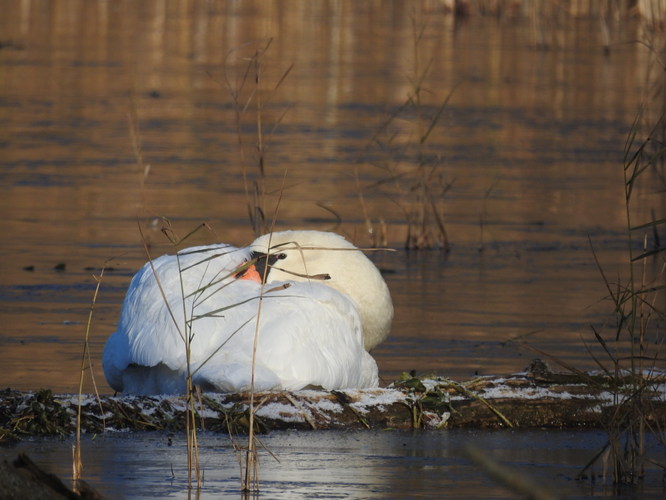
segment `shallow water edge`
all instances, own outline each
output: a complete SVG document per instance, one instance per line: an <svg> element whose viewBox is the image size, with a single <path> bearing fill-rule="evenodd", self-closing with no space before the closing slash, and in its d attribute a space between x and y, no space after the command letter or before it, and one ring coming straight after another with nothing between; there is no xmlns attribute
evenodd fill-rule
<svg viewBox="0 0 666 500"><path fill-rule="evenodd" d="M542 492L565 498L659 498L664 492L662 472L652 464L647 464L645 477L638 486L613 487L602 465L596 464L580 476L585 466L607 444L607 435L598 431L508 430L488 431L454 429L443 432L364 430L333 430L324 432L276 431L259 437L264 448L259 450L260 490L252 498L437 498L445 492L448 498L516 498L517 492L498 483L468 457L467 449L478 449L519 476L539 483ZM189 490L187 484L186 441L183 433L157 432L110 433L83 437L84 479L108 498L241 498L238 458L244 438L206 431L199 434L199 450L204 479L201 490ZM71 440L34 438L10 448L0 447L0 457L8 461L23 451L48 471L55 473L67 484L71 471ZM648 456L658 459L659 453L653 436L648 438Z"/></svg>

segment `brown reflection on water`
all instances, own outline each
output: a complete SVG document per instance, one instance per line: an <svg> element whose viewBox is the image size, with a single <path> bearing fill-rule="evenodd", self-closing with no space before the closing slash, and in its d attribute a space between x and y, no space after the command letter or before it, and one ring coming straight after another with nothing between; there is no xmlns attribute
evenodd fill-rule
<svg viewBox="0 0 666 500"><path fill-rule="evenodd" d="M453 185L441 201L452 246L452 254L397 252L376 257L389 282L397 308L393 336L374 353L387 382L404 370L432 371L457 377L522 369L533 355L505 341L526 334L535 344L584 368L592 365L579 337L591 338L589 323L604 324L611 306L597 303L607 293L593 262L587 239L590 235L609 274L616 275L626 254L621 164L623 143L638 106L647 61L640 45L621 43L605 58L595 20L578 19L560 30L558 47L546 52L534 49L529 21L473 18L461 24L441 12L413 9L413 3L327 2L49 2L0 0L2 45L0 52L0 164L2 255L0 266L3 370L0 385L26 389L48 386L59 392L76 390L85 324L98 270L110 258L95 311L90 349L100 390L107 391L99 366L103 342L114 329L125 287L145 258L137 226L138 219L155 256L169 250L154 218L166 215L182 236L204 220L214 229L198 233L190 243L222 241L243 245L252 239L243 186L243 166L252 180L257 179L256 114L251 109L241 115L239 135L227 79L238 90L248 58L273 40L261 64L261 91L267 103L261 117L265 125L267 213L272 214L280 197L277 226L340 230L360 245L369 245L355 177L356 168L372 224L386 223L389 244L400 249L405 237L404 211L415 166L415 115L402 114L378 138L387 148L372 140L392 111L405 102L414 69L412 15L428 17L420 63L433 62L425 82L424 113L430 113L456 88L423 152L439 161L442 178ZM641 190L634 214L642 221L651 210L664 214L664 198L652 187ZM614 35L617 40L634 40L637 28L626 22ZM387 164L405 177L388 183ZM249 99L254 87L241 88L240 102ZM134 146L140 146L143 164L138 164ZM271 89L294 66L275 92ZM133 114L136 133L129 132Z"/></svg>

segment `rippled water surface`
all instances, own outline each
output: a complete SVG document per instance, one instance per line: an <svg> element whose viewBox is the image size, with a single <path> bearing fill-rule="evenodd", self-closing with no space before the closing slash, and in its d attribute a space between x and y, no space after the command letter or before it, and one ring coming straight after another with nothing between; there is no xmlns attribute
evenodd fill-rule
<svg viewBox="0 0 666 500"><path fill-rule="evenodd" d="M265 208L281 228L303 227L341 231L361 246L370 245L366 217L391 247L401 249L406 237L405 214L412 202L409 193L418 180L417 130L452 93L421 154L434 173L428 180L447 232L452 251L373 254L389 281L397 311L391 339L374 352L386 382L405 370L433 371L453 377L521 370L534 354L506 340L520 338L582 367L592 366L581 339L592 340L590 325L611 320L611 304L599 302L607 293L591 254L589 238L608 274L616 277L626 253L622 174L623 145L643 93L646 54L638 44L622 43L638 34L631 24L616 27L617 45L604 57L595 23L581 18L554 32L560 46L548 51L535 49L529 19L494 20L477 16L463 22L426 7L416 16L427 28L418 48L420 68L430 61L421 108L403 108L415 72L413 10L408 3L350 5L325 2L292 2L289 6L249 2L163 3L56 2L47 4L3 0L0 101L3 118L0 162L2 254L0 261L1 345L6 368L0 376L0 385L29 390L47 385L57 391L75 391L88 311L101 267L106 265L90 335L94 371L101 392L108 392L98 365L103 342L114 329L122 298L131 276L146 259L141 234L156 255L173 250L159 231L158 217L167 217L181 237L205 221L212 230L197 232L190 243L221 241L242 245L252 240L243 176L258 182L256 100L236 118L234 95L242 105L254 95L256 73L262 90ZM663 196L644 187L634 207L640 216L663 207ZM247 59L266 47L268 37L273 37L258 70L250 68L250 83L242 84Z"/></svg>
<svg viewBox="0 0 666 500"><path fill-rule="evenodd" d="M158 229L164 216L181 237L205 221L208 225L187 242L246 244L255 237L249 221L246 185L260 184L267 218L276 217L278 228L334 229L362 246L372 245L368 222L394 252L372 253L391 287L397 314L390 339L373 352L385 383L412 369L458 378L522 370L537 353L520 345L523 340L584 370L594 366L585 344L598 354L590 325L613 337L612 308L590 247L591 243L611 280L626 276L627 241L622 169L624 143L647 87L648 55L635 22L613 24L611 54L603 53L598 19L579 18L545 27L551 50L536 49L533 26L527 17L455 19L430 2L133 2L0 0L0 234L1 385L24 390L48 387L57 392L76 392L89 310L100 269L105 266L89 336L93 371L99 391L108 393L99 361L105 340L113 332L128 281L146 259L142 238L154 256L173 250ZM402 484L389 486L395 468L391 457L401 449L400 435L388 434L388 444L375 435L380 473L373 469L375 451L368 451L361 468L340 470L333 483L367 484L367 494L381 496L417 481L423 496L439 488L438 476L459 465L456 459L419 455L418 446L431 444L427 439L409 444L413 458L399 460ZM448 236L451 251L402 251L414 194L422 171ZM657 177L637 187L631 209L638 223L665 212ZM167 464L173 449L156 446L168 456L156 467L158 484L173 484ZM403 106L425 68L420 106ZM320 479L295 479L290 488L307 488L313 480L324 496L333 494ZM278 465L265 470L264 480L289 482ZM354 434L322 438L342 441L342 448L360 446ZM289 451L287 461L311 460L313 450ZM103 440L105 447L129 449L131 440ZM229 450L222 467L211 454L211 469L235 467ZM421 148L418 139L441 110L439 118ZM132 481L131 474L109 478L99 472L101 482ZM289 437L270 437L276 447L290 449ZM259 173L258 145L263 148L264 174ZM212 487L224 490L226 480L215 477ZM414 26L426 26L416 46ZM342 460L340 453L316 460ZM247 65L260 52L259 65ZM259 117L264 135L256 136Z"/></svg>

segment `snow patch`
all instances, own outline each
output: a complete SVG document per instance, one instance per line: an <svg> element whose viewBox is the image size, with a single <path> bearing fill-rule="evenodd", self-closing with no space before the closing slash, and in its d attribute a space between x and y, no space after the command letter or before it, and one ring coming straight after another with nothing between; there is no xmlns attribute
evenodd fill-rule
<svg viewBox="0 0 666 500"><path fill-rule="evenodd" d="M305 418L303 414L303 411L291 405L278 402L271 402L265 404L256 411L257 416L269 419L287 422L292 422L301 423L305 422Z"/></svg>
<svg viewBox="0 0 666 500"><path fill-rule="evenodd" d="M381 411L385 411L385 406L389 406L398 403L404 402L407 396L402 392L395 389L389 389L361 390L350 390L342 391L355 401L348 405L353 408L363 415L369 412L368 407L372 407Z"/></svg>
<svg viewBox="0 0 666 500"><path fill-rule="evenodd" d="M522 399L526 400L541 399L572 399L576 398L583 399L589 398L589 396L577 396L565 391L561 392L554 392L547 388L537 387L531 388L518 388L500 385L492 388L485 388L478 396L484 399Z"/></svg>

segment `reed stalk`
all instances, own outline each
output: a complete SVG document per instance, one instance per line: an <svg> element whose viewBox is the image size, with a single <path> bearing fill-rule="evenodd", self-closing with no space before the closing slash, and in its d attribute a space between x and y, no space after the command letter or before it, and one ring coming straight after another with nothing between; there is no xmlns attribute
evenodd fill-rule
<svg viewBox="0 0 666 500"><path fill-rule="evenodd" d="M79 492L78 484L82 477L83 466L81 440L81 423L83 400L83 388L84 374L86 370L86 361L91 377L96 397L101 409L101 400L99 394L92 367L92 360L90 356L89 341L93 317L93 313L104 273L105 266L103 266L99 276L93 276L96 282L96 286L94 292L89 311L84 340L84 346L81 361L79 382L76 427L76 438L73 447L72 480L74 492ZM100 411L101 415L104 412Z"/></svg>
<svg viewBox="0 0 666 500"><path fill-rule="evenodd" d="M244 188L248 210L248 215L255 237L270 232L271 223L266 204L269 196L267 166L268 139L283 120L288 110L284 109L269 129L265 119L266 109L278 90L293 68L293 64L288 67L272 85L264 80L264 59L274 39L270 38L254 42L250 42L232 50L226 55L224 67L224 83L233 102L238 145L241 163ZM244 117L254 102L254 112L253 116L255 159L253 168L248 153L243 131ZM234 55L244 62L238 77L233 78ZM250 50L250 56L244 56Z"/></svg>
<svg viewBox="0 0 666 500"><path fill-rule="evenodd" d="M375 165L385 172L385 179L364 188L358 187L359 197L364 214L367 229L371 236L375 233L366 210L362 191L387 187L393 191L386 195L398 206L403 214L406 231L404 247L411 250L438 248L448 252L450 248L443 202L447 192L453 187L454 180L447 180L442 170L442 161L438 154L434 154L429 145L432 134L440 124L443 115L458 85L455 85L442 100L432 106L425 97L437 94L425 85L434 64L434 56L424 57L424 41L429 19L423 19L415 7L412 14L412 28L413 68L409 78L410 88L404 102L387 117L370 140L370 144L386 154L386 159ZM411 129L407 141L399 144L399 127L399 121L408 121Z"/></svg>
<svg viewBox="0 0 666 500"><path fill-rule="evenodd" d="M611 429L611 454L613 462L613 479L616 484L634 483L644 475L644 455L647 423L643 416L645 403L644 394L648 389L650 384L650 372L646 370L645 361L650 358L647 348L650 331L650 322L653 316L660 316L662 321L666 312L655 307L658 291L647 282L653 279L657 289L665 289L663 270L660 276L648 277L647 266L648 262L647 234L642 235L642 251L640 255L635 255L636 244L634 235L637 231L632 218L632 197L639 181L659 159L666 150L646 154L646 148L654 134L660 127L663 115L644 141L635 148L636 128L631 130L625 149L625 158L623 171L625 204L628 282L612 295L617 317L616 340L620 339L624 332L630 346L630 365L629 370L633 377L636 391L625 406L625 400L619 401L621 409L628 405L628 419L622 412L618 415L619 425ZM666 220L641 225L638 231L663 225ZM623 428L626 436L624 447L620 441L619 430ZM636 264L642 264L642 271L637 273ZM662 256L665 249L658 249ZM657 352L654 359L660 356Z"/></svg>
<svg viewBox="0 0 666 500"><path fill-rule="evenodd" d="M188 489L193 487L193 475L197 490L201 488L201 475L196 424L196 403L192 381L191 360L191 343L193 335L191 320L187 320L186 299L182 277L183 271L178 252L176 251L177 266L179 271L180 284L183 312L183 325L179 324L173 311L154 267L147 238L143 232L140 223L137 219L137 224L144 250L169 315L183 343L186 355L186 431L188 471L187 478ZM132 102L131 110L128 117L130 129L130 134L136 158L139 173L142 202L142 207L144 200L144 183L150 170L150 166L145 164L142 150L138 122L138 115L135 103ZM199 225L182 238L177 236L173 227L169 220L165 218L161 218L163 224L161 231L167 238L171 244L175 248L201 229L209 227L204 223Z"/></svg>
<svg viewBox="0 0 666 500"><path fill-rule="evenodd" d="M201 488L201 473L199 461L198 443L195 416L196 412L191 366L191 342L193 338L192 324L188 317L186 307L186 296L183 284L183 269L180 262L180 255L176 252L177 265L179 272L179 280L181 291L184 324L180 325L169 303L153 264L147 241L139 223L138 225L145 252L151 267L152 272L170 316L183 342L186 355L186 429L188 476L187 482L188 488L192 488L194 474L197 489ZM205 226L200 225L183 239L178 239L169 221L165 219L166 225L162 229L162 233L166 235L172 245L176 247L195 232Z"/></svg>
<svg viewBox="0 0 666 500"><path fill-rule="evenodd" d="M229 52L225 58L224 73L224 81L234 106L239 150L241 159L243 179L250 223L256 236L273 232L281 199L284 192L286 176L285 172L275 205L271 212L267 211L267 196L271 193L268 188L267 161L268 139L284 118L288 109L283 111L268 131L265 118L266 108L292 69L293 64L288 67L272 85L264 80L264 59L274 39L269 38L255 42L251 42ZM249 412L248 440L243 459L239 459L242 493L247 494L259 491L259 469L257 447L257 439L255 435L255 369L263 300L266 290L263 282L259 293L253 346ZM248 160L242 126L246 112L250 109L254 102L253 126L255 133L255 161L253 170ZM248 51L251 51L244 64L239 78L232 79L232 57ZM267 213L272 213L272 217L267 217ZM266 281L264 276L262 282Z"/></svg>
<svg viewBox="0 0 666 500"><path fill-rule="evenodd" d="M191 476L195 476L197 489L201 488L201 472L199 464L198 442L197 438L195 417L196 413L191 368L191 351L190 347L192 339L191 323L187 320L185 295L183 287L182 270L178 253L176 252L179 272L183 312L184 325L179 325L174 313L171 308L154 267L150 253L148 241L141 228L141 224L137 221L139 231L146 256L150 264L152 272L171 319L183 342L186 355L186 426L188 477L187 482L188 488L192 488L193 480ZM128 117L130 136L137 163L141 196L141 207L145 205L145 181L150 171L150 166L144 162L136 103L132 100ZM197 231L206 225L202 224L181 239L177 237L171 224L166 218L162 218L163 224L161 231L175 248Z"/></svg>
<svg viewBox="0 0 666 500"><path fill-rule="evenodd" d="M663 114L644 139L639 139L644 108L639 111L627 137L624 150L623 175L627 280L614 282L609 279L593 248L592 252L612 304L616 322L611 342L628 343L629 351L627 358L619 355L602 333L593 326L595 339L611 361L611 368L606 367L597 357L593 358L608 377L614 400L614 410L603 420L609 440L605 451L597 456L604 458L604 476L609 465L614 485L637 484L644 476L646 441L647 432L655 435L666 449L666 433L645 417L650 403L646 394L652 390L654 373L659 370L658 362L663 356L660 347L665 339L660 326L666 319L666 311L658 306L658 299L665 289L666 265L651 273L648 260L660 258L664 261L666 248L659 246L659 238L655 237L650 249L648 230L656 236L660 227L666 225L666 218L636 225L633 220L634 196L641 182L654 185L649 175L664 157L666 147L650 148L662 129ZM620 382L628 373L632 382L628 391ZM642 233L639 246L636 233ZM641 249L637 256L637 248Z"/></svg>
<svg viewBox="0 0 666 500"><path fill-rule="evenodd" d="M191 345L194 334L192 327L191 319L188 321L185 299L186 295L183 284L183 273L180 259L180 255L176 252L176 257L178 265L181 291L184 323L184 340L186 356L186 402L187 406L186 417L187 446L188 458L188 486L191 487L192 483L192 474L194 473L196 480L197 488L201 488L201 473L199 459L199 455L196 422L196 413L193 382L192 381L191 358Z"/></svg>
<svg viewBox="0 0 666 500"><path fill-rule="evenodd" d="M666 318L663 295L666 291L666 249L661 242L659 231L666 226L666 217L657 218L653 208L650 220L637 224L635 220L637 192L666 192L666 178L663 173L666 157L666 82L665 68L666 39L662 37L658 47L648 44L648 49L660 67L655 84L654 75L646 78L649 88L644 104L640 107L627 135L622 163L624 228L626 250L625 279L612 280L601 262L590 239L591 252L607 292L606 298L610 301L615 323L608 333L603 327L591 326L595 341L606 357L600 357L586 344L589 354L606 378L606 386L613 396L613 408L600 419L608 436L608 443L584 468L580 476L597 461L602 461L603 477L610 476L615 486L638 484L643 477L646 461L646 445L648 433L656 438L666 451L666 429L660 428L658 422L648 417L651 413L649 393L653 392L663 371L663 346L666 339L663 328ZM567 370L581 374L579 370L560 359L540 352ZM648 64L648 74L654 69ZM656 37L650 39L653 44Z"/></svg>
<svg viewBox="0 0 666 500"><path fill-rule="evenodd" d="M266 199L270 192L267 187L267 139L284 118L286 111L281 114L271 129L267 131L264 116L265 110L271 99L291 70L293 65L287 68L272 87L265 93L262 61L273 40L267 39L262 41L249 43L228 53L225 62L225 83L233 101L248 213L253 230L258 235L273 231L279 205L284 189L284 177L274 209L272 220L267 219ZM138 223L142 242L155 279L172 321L183 343L186 357L186 427L189 489L195 481L199 491L202 483L197 433L195 388L193 378L197 371L192 371L191 346L195 333L193 324L196 320L224 309L233 308L233 304L202 315L195 315L193 300L192 310L188 311L183 279L184 270L177 248L197 231L206 226L202 224L182 238L178 237L169 220L162 217L162 232L176 250L177 267L179 272L183 325L179 322L169 303L154 267L146 237ZM253 352L249 415L249 433L244 462L240 459L242 489L244 493L258 491L258 468L257 439L254 433L256 405L254 399L254 371L263 297L265 292L263 284L259 296ZM133 100L128 116L130 133L138 167L143 204L144 184L151 167L145 164L141 146L136 105ZM256 160L256 172L251 175L242 130L242 120L254 100L254 109ZM230 56L248 49L254 50L249 58L243 59L244 65L240 78L232 82L230 66ZM199 294L218 282L206 283L193 293ZM214 353L201 364L202 367ZM234 449L241 450L234 442ZM223 348L223 343L215 352Z"/></svg>

